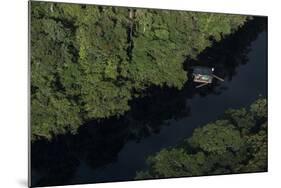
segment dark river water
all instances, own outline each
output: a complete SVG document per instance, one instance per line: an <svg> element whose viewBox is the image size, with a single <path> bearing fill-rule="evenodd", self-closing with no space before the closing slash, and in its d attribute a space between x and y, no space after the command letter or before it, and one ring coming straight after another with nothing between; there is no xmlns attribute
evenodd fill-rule
<svg viewBox="0 0 281 188"><path fill-rule="evenodd" d="M145 97L131 101L131 110L119 118L113 118L97 122L88 122L80 128L77 135L59 135L50 142L42 140L34 142L31 147L32 169L32 186L40 186L117 181L133 180L137 172L146 168L145 160L150 155L154 154L164 148L174 146L185 138L191 136L194 129L220 117L226 109L243 107L248 105L261 96L267 97L267 18L255 17L255 19L244 26L234 34L217 43L200 54L197 60L186 60L185 65L188 67L197 64L216 68L214 73L224 78L224 82L216 82L208 86L196 89L191 81L187 82L182 90L167 88L152 88L147 91Z"/></svg>

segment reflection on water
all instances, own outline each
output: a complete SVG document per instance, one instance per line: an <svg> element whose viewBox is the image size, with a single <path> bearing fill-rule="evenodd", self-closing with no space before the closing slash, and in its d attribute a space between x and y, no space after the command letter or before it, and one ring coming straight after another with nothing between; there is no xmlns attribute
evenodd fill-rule
<svg viewBox="0 0 281 188"><path fill-rule="evenodd" d="M166 147L173 146L186 137L192 134L193 129L217 118L228 108L236 108L250 104L260 95L267 96L267 19L259 17L250 22L233 35L207 49L196 60L185 60L186 69L194 64L215 67L215 74L224 78L226 82L216 82L211 85L196 89L190 80L181 91L169 88L150 88L145 97L133 100L131 104L131 110L120 118L113 118L97 122L89 122L80 128L77 135L59 135L50 142L42 140L32 143L32 186L40 186L115 181L133 180L137 171L145 169L145 161L146 157Z"/></svg>

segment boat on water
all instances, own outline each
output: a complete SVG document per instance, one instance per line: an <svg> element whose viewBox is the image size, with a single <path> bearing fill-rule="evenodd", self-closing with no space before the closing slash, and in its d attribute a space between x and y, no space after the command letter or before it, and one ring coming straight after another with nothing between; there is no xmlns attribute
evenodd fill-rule
<svg viewBox="0 0 281 188"><path fill-rule="evenodd" d="M193 69L192 70L193 82L198 83L200 83L201 84L195 87L198 88L199 88L212 83L214 78L220 80L220 81L224 81L223 79L219 77L214 74L214 68L207 67L201 66L195 66L191 68Z"/></svg>

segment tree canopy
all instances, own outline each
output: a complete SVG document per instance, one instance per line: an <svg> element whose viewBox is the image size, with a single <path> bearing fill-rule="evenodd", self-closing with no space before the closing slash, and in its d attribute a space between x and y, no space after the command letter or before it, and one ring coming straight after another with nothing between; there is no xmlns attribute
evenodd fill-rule
<svg viewBox="0 0 281 188"><path fill-rule="evenodd" d="M195 130L191 138L187 138L175 147L167 148L148 158L147 161L149 167L148 170L138 172L136 177L137 179L158 178L170 177L189 176L208 175L232 173L254 172L265 171L267 170L267 99L261 98L251 104L249 108L233 109L227 110L221 119L196 129Z"/></svg>
<svg viewBox="0 0 281 188"><path fill-rule="evenodd" d="M188 57L194 58L207 47L211 46L212 41L218 41L244 24L248 18L246 16L178 11L158 10L112 7L44 2L31 2L31 117L32 139L44 138L51 139L53 135L62 134L69 132L75 133L80 125L87 121L94 119L99 119L122 115L130 109L129 101L143 93L148 88L152 86L166 86L181 89L187 80L187 73L183 66L184 60Z"/></svg>

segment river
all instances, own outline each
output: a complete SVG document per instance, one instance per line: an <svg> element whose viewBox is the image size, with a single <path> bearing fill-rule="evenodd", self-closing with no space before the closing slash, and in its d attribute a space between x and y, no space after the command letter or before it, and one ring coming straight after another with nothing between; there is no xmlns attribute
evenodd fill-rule
<svg viewBox="0 0 281 188"><path fill-rule="evenodd" d="M150 155L170 146L174 146L185 138L191 136L194 129L220 117L226 109L243 107L250 104L261 96L267 97L267 37L266 18L257 17L234 34L217 43L200 54L197 60L188 60L184 63L187 68L193 65L198 64L215 68L215 73L224 78L224 82L217 81L211 85L196 89L191 81L187 82L182 90L167 88L150 88L145 97L136 99L131 102L131 110L123 116L101 121L88 122L80 128L77 135L62 135L55 138L51 142L42 140L32 143L32 186L39 186L90 183L133 180L137 172L146 168L145 160Z"/></svg>

